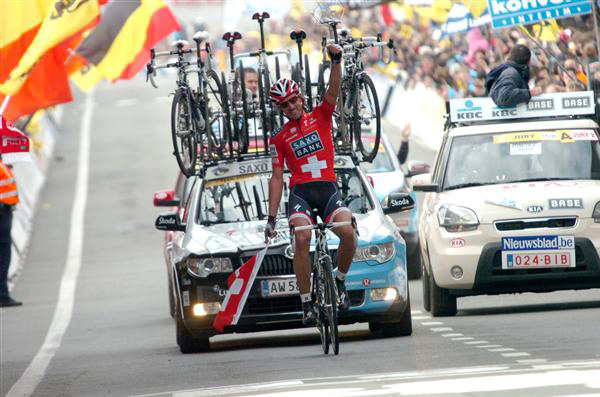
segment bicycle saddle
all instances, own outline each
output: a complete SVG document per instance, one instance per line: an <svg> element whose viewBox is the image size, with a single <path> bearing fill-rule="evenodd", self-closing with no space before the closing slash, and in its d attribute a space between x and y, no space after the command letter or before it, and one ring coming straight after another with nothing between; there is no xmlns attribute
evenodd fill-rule
<svg viewBox="0 0 600 397"><path fill-rule="evenodd" d="M270 17L269 13L265 12L261 13L255 13L252 17L253 20L258 20L259 22L259 23L264 21L264 19L266 19L270 18Z"/></svg>
<svg viewBox="0 0 600 397"><path fill-rule="evenodd" d="M298 31L293 31L290 33L290 37L291 39L296 41L297 42L302 42L302 40L306 39L307 35L306 35L305 31L301 30L296 30Z"/></svg>
<svg viewBox="0 0 600 397"><path fill-rule="evenodd" d="M242 38L242 36L239 32L235 31L236 32L226 32L222 37L223 40L227 41L227 45L229 46L234 44L236 40L238 40Z"/></svg>
<svg viewBox="0 0 600 397"><path fill-rule="evenodd" d="M209 35L210 34L206 31L199 31L195 33L193 37L193 40L199 43L204 41L208 39Z"/></svg>
<svg viewBox="0 0 600 397"><path fill-rule="evenodd" d="M189 42L185 40L176 40L178 41L174 41L171 45L172 47L176 47L177 49L181 49L189 46Z"/></svg>
<svg viewBox="0 0 600 397"><path fill-rule="evenodd" d="M319 21L321 25L322 24L326 24L330 25L334 27L342 21L330 18L323 18Z"/></svg>

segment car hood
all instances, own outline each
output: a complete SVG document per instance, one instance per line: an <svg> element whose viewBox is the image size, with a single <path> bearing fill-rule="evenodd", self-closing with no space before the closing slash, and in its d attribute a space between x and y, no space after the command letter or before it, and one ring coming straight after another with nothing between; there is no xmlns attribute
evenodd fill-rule
<svg viewBox="0 0 600 397"><path fill-rule="evenodd" d="M402 188L404 185L404 174L400 171L394 171L392 172L388 172L368 173L367 175L372 178L374 186L374 191L378 200L382 202L390 193L395 192Z"/></svg>
<svg viewBox="0 0 600 397"><path fill-rule="evenodd" d="M266 221L255 221L251 222L244 222L220 224L208 226L194 225L191 233L186 233L181 243L180 251L178 256L183 257L193 254L198 255L212 255L234 253L241 251L254 251L264 248L264 230ZM374 210L364 214L354 214L357 220L359 232L359 245L364 245L394 238L395 227L379 213ZM277 246L291 243L286 219L278 220L277 227L280 231L277 238L271 241L270 246ZM330 248L335 249L339 243L338 237L331 233L328 241Z"/></svg>
<svg viewBox="0 0 600 397"><path fill-rule="evenodd" d="M566 181L532 182L503 184L474 187L448 191L441 193L437 205L452 204L471 208L475 211L481 223L489 223L501 219L529 218L574 215L584 218L590 218L595 205L600 201L600 181L584 180L570 180Z"/></svg>

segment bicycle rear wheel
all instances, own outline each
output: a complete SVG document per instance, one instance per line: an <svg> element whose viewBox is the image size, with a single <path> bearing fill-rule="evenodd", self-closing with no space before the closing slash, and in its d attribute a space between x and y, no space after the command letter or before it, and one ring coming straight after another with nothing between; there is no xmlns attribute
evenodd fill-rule
<svg viewBox="0 0 600 397"><path fill-rule="evenodd" d="M197 157L197 145L195 135L190 93L188 89L183 88L179 88L175 93L172 103L171 122L171 129L174 152L177 162L183 174L188 177L193 174Z"/></svg>
<svg viewBox="0 0 600 397"><path fill-rule="evenodd" d="M356 95L357 95L353 108L353 123L354 137L357 148L363 155L363 161L372 162L378 152L381 132L381 118L378 99L374 84L368 75L363 74L358 77L358 82Z"/></svg>
<svg viewBox="0 0 600 397"><path fill-rule="evenodd" d="M323 266L325 285L325 304L324 306L327 320L329 327L329 340L335 355L338 355L339 351L339 337L338 328L337 305L335 282L333 276L331 258L327 256L323 258Z"/></svg>
<svg viewBox="0 0 600 397"><path fill-rule="evenodd" d="M241 100L242 108L242 114L240 115L236 109L234 120L235 125L238 129L238 137L239 153L242 154L247 153L249 145L249 128L248 121L250 117L248 103L248 96L245 85L245 77L243 64L241 62L235 79L239 80L234 83L234 90L237 94L234 94L235 101Z"/></svg>
<svg viewBox="0 0 600 397"><path fill-rule="evenodd" d="M232 128L232 124L233 122L231 112L231 105L228 96L228 89L226 79L224 73L225 72L221 72L221 99L223 107L224 115L224 123L225 135L227 138L227 148L230 156L233 157L233 149L232 140L234 133L235 128Z"/></svg>
<svg viewBox="0 0 600 397"><path fill-rule="evenodd" d="M322 101L326 91L328 87L329 76L330 72L330 64L328 60L327 62L319 64L319 69L317 87L317 96L318 94L317 100Z"/></svg>
<svg viewBox="0 0 600 397"><path fill-rule="evenodd" d="M229 141L229 128L226 127L225 104L222 95L223 91L219 77L214 70L208 70L206 74L204 100L205 98L207 127L206 131L210 136L209 143L212 144L212 152L221 158L230 151L227 145Z"/></svg>

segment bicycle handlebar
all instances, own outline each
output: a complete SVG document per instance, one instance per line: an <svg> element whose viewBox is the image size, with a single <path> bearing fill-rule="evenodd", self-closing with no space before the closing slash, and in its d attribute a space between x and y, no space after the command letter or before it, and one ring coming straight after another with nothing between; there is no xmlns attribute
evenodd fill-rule
<svg viewBox="0 0 600 397"><path fill-rule="evenodd" d="M343 221L341 222L334 222L326 224L322 223L313 224L309 225L297 226L290 225L290 229L293 231L312 230L318 229L322 230L326 229L330 229L343 226L351 225L354 223L351 221Z"/></svg>

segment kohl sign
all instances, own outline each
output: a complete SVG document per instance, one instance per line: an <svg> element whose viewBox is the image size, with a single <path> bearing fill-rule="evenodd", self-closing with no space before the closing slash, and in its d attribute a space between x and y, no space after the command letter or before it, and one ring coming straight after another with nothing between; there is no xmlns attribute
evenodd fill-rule
<svg viewBox="0 0 600 397"><path fill-rule="evenodd" d="M487 0L489 12L492 19L492 27L498 29L518 25L524 25L536 23L548 19L556 19L569 17L580 14L587 14L592 12L590 0Z"/></svg>

